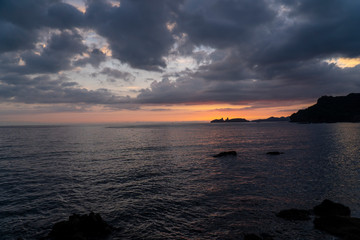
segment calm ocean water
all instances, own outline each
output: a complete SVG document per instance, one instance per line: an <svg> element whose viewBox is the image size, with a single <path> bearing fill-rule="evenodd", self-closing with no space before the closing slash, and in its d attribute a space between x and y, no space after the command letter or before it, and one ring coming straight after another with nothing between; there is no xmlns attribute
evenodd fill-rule
<svg viewBox="0 0 360 240"><path fill-rule="evenodd" d="M54 223L66 219L73 213L83 214L92 211L100 213L107 222L118 229L108 239L242 239L243 233L269 233L276 239L335 239L314 229L311 221L302 223L285 221L276 217L275 213L284 208L311 208L326 198L343 203L352 209L352 215L360 218L360 124L342 123L330 124L254 123L236 123L232 124L179 124L136 126L68 126L0 127L0 239L37 239L47 235ZM238 153L238 157L212 158L213 154L234 149ZM284 155L274 156L265 155L269 151L283 151Z"/></svg>

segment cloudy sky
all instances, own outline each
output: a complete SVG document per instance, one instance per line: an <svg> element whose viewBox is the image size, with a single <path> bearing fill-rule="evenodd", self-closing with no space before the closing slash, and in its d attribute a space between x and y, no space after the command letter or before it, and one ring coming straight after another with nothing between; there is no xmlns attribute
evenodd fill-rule
<svg viewBox="0 0 360 240"><path fill-rule="evenodd" d="M221 117L242 117L253 119L274 116L286 116L299 109L314 103L321 95L343 95L360 90L360 1L352 0L111 0L1 0L0 5L0 123L36 122L40 123L160 121L205 121Z"/></svg>

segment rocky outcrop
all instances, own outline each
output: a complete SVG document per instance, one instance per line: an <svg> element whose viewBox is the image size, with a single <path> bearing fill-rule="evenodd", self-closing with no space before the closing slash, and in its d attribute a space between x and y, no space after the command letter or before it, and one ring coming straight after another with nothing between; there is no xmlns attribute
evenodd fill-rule
<svg viewBox="0 0 360 240"><path fill-rule="evenodd" d="M322 203L316 206L311 210L293 209L283 210L276 214L276 216L284 219L290 221L305 221L311 219L311 215L315 214L315 218L313 222L316 229L323 231L327 233L346 240L360 240L360 218L350 217L351 212L350 208L342 204L333 202L327 199L325 199ZM262 239L260 238L248 238L251 239Z"/></svg>
<svg viewBox="0 0 360 240"><path fill-rule="evenodd" d="M355 239L359 240L360 238L360 219L358 218L339 216L334 216L336 215L332 216L325 216L318 218L317 217L314 221L314 226L315 228L326 232L343 239Z"/></svg>
<svg viewBox="0 0 360 240"><path fill-rule="evenodd" d="M237 156L237 152L235 151L228 151L226 152L221 152L218 154L212 156L216 158L220 157L233 156Z"/></svg>
<svg viewBox="0 0 360 240"><path fill-rule="evenodd" d="M314 228L321 230L338 237L349 240L354 239L360 240L360 219L358 218L350 217L351 212L349 208L339 203L335 203L329 200L324 200L321 204L313 208L315 214L320 217L315 218L314 223Z"/></svg>
<svg viewBox="0 0 360 240"><path fill-rule="evenodd" d="M323 123L346 122L360 122L360 93L353 93L346 96L340 96L336 97L328 96L324 96L318 99L316 104L307 108L308 109L300 110L290 116L290 122L313 123Z"/></svg>
<svg viewBox="0 0 360 240"><path fill-rule="evenodd" d="M315 215L320 216L334 216L332 215L341 216L349 216L351 215L351 211L350 208L343 205L339 203L332 202L331 200L325 199L321 204L314 207L313 210Z"/></svg>
<svg viewBox="0 0 360 240"><path fill-rule="evenodd" d="M88 215L87 214L81 215L74 214L69 217L68 221L63 221L56 223L53 227L51 231L46 239L57 240L81 240L100 239L104 239L107 235L111 233L112 229L101 217L100 215L92 212Z"/></svg>
<svg viewBox="0 0 360 240"><path fill-rule="evenodd" d="M360 218L349 217L351 212L349 208L339 203L336 203L326 199L321 204L314 207L312 212L317 216L314 220L314 227L317 229L338 237L342 239L351 240L360 240ZM290 221L303 221L310 220L311 211L307 210L295 209L289 209L287 210L283 210L276 214L276 216L284 219Z"/></svg>
<svg viewBox="0 0 360 240"><path fill-rule="evenodd" d="M268 155L280 155L285 153L283 152L275 151L271 151L266 153Z"/></svg>
<svg viewBox="0 0 360 240"><path fill-rule="evenodd" d="M215 119L210 122L213 123L223 123L238 122L249 122L249 121L243 118L237 118L231 119L227 118L225 121L222 117L221 119Z"/></svg>

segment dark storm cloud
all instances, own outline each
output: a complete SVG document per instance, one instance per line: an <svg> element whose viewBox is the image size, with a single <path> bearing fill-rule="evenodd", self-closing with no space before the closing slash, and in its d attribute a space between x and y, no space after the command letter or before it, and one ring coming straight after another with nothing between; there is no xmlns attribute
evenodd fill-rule
<svg viewBox="0 0 360 240"><path fill-rule="evenodd" d="M135 80L135 76L128 72L120 71L116 69L112 69L107 67L100 71L100 74L103 74L113 78L116 80L131 81Z"/></svg>
<svg viewBox="0 0 360 240"><path fill-rule="evenodd" d="M38 29L42 27L47 27L63 29L82 26L85 22L83 13L71 5L63 3L59 0L15 0L17 1L9 0L2 0L0 4L0 19L4 21L10 22L25 29Z"/></svg>
<svg viewBox="0 0 360 240"><path fill-rule="evenodd" d="M53 28L66 29L70 29L76 27L81 27L85 25L86 23L85 24L84 14L74 7L68 4L57 2L58 3L51 4L48 9L47 12L46 17L49 19L48 26Z"/></svg>
<svg viewBox="0 0 360 240"><path fill-rule="evenodd" d="M248 64L248 62L244 59L242 57L238 50L232 48L231 50L221 54L224 56L219 57L220 54L213 53L213 62L207 65L203 65L199 67L198 71L193 76L198 77L208 80L215 81L239 81L257 78L258 77L258 73L256 69Z"/></svg>
<svg viewBox="0 0 360 240"><path fill-rule="evenodd" d="M94 49L91 53L86 45L84 45L82 36L75 30L64 30L64 31L52 34L44 46L38 46L34 49L17 52L8 52L0 55L0 69L1 73L12 73L25 74L59 73L59 71L68 70L74 68L72 61L75 56L81 56L87 52L90 56L81 60L95 65L104 58L97 60L103 56L96 56L100 54L94 54ZM23 64L19 64L21 60Z"/></svg>
<svg viewBox="0 0 360 240"><path fill-rule="evenodd" d="M153 0L155 1L141 0L142 1L123 0L120 7L113 6L105 1L88 1L86 15L87 19L100 35L106 38L110 45L113 56L121 61L129 64L133 67L148 70L153 70L157 71L166 66L164 58L168 53L174 42L171 32L167 28L167 23L172 20L174 12L177 8L179 1Z"/></svg>
<svg viewBox="0 0 360 240"><path fill-rule="evenodd" d="M127 97L116 96L110 91L105 89L89 90L82 88L76 82L66 79L57 78L55 80L47 74L57 73L64 70L70 70L76 66L83 66L88 63L96 67L107 57L98 49L91 50L84 43L83 35L74 28L85 26L84 14L72 6L58 1L46 0L29 1L25 0L9 1L5 0L0 2L0 99L4 102L18 102L30 104L66 104L70 103L81 104L116 104L128 102ZM84 56L79 60L75 61L73 66L73 61L76 56ZM38 42L45 43L44 47L40 46ZM47 40L44 33L49 36Z"/></svg>
<svg viewBox="0 0 360 240"><path fill-rule="evenodd" d="M89 90L79 87L75 82L68 82L61 78L53 80L49 76L45 75L33 78L21 76L14 74L10 75L0 77L3 84L0 84L0 99L11 102L19 102L31 104L59 104L70 103L93 104L99 104L112 105L130 102L128 97L120 97L115 95L110 91L106 89Z"/></svg>
<svg viewBox="0 0 360 240"><path fill-rule="evenodd" d="M79 87L77 83L61 79L53 80L47 75L40 75L45 73L49 74L72 69L72 60L74 56L83 54L88 51L88 47L84 45L83 38L78 31L73 28L84 25L84 17L82 13L72 6L58 1L46 1L42 0L32 1L25 0L9 1L5 0L0 2L0 97L1 101L28 103L85 103L89 102L93 103L100 102L108 103L114 102L114 97L111 93L103 91L90 91ZM49 39L44 42L44 33L49 34ZM38 45L40 41L47 45L44 47ZM35 77L30 77L29 74L35 74ZM57 31L47 32L57 29ZM22 60L23 64L19 64Z"/></svg>
<svg viewBox="0 0 360 240"><path fill-rule="evenodd" d="M0 98L4 101L31 103L68 103L105 104L112 105L131 102L146 104L189 103L221 102L226 103L240 103L269 100L315 99L321 95L342 94L359 91L360 66L342 69L325 61L330 58L360 56L360 32L358 28L360 21L360 2L352 0L207 0L121 0L119 6L104 0L87 0L85 15L74 7L57 0L2 0L0 4ZM100 68L102 62L112 59L99 50L100 46L92 45L85 41L85 34L93 31L105 38L114 58L133 68L151 71L165 71L162 80L153 81L149 88L141 90L137 98L133 99L119 97L104 89L91 91L82 88L73 80L55 79L49 75L80 67L94 67L99 69L97 76L103 75L113 79L120 79L131 82L135 78L132 71L124 72L109 68ZM195 69L176 72L166 72L166 62L180 56L191 56L199 66ZM46 43L45 47L40 47L39 43Z"/></svg>
<svg viewBox="0 0 360 240"><path fill-rule="evenodd" d="M179 24L180 29L188 34L191 41L198 45L206 45L218 48L228 48L232 55L223 61L216 61L213 65L202 67L200 72L206 79L233 80L242 80L251 77L249 71L259 66L268 69L273 67L277 68L276 64L291 61L310 61L321 58L342 56L349 57L360 56L360 33L357 29L360 22L360 2L347 0L291 1L283 0L271 5L267 2L257 1L207 1L203 4L199 1L187 1L182 20ZM280 8L287 8L283 13Z"/></svg>
<svg viewBox="0 0 360 240"><path fill-rule="evenodd" d="M281 69L278 65L276 72L267 73L267 78L248 79L244 79L237 81L210 80L202 78L197 78L192 72L173 81L165 78L161 81L154 81L149 88L141 90L136 100L137 102L142 103L164 104L169 103L175 104L180 103L194 104L203 103L212 103L251 104L260 103L264 101L312 101L322 95L339 95L352 92L359 88L360 65L354 68L348 68L342 69L332 64L328 64L318 60L314 61L294 64L288 64ZM270 68L272 72L276 69Z"/></svg>
<svg viewBox="0 0 360 240"><path fill-rule="evenodd" d="M23 29L12 23L0 20L0 53L17 50L32 48L36 38L30 31Z"/></svg>
<svg viewBox="0 0 360 240"><path fill-rule="evenodd" d="M53 34L47 45L40 54L38 54L32 51L27 52L21 55L22 59L25 61L26 65L19 68L20 71L24 71L26 73L55 73L62 70L67 70L72 68L71 61L75 55L84 53L87 49L87 46L82 43L82 36L75 31L64 31L59 34Z"/></svg>
<svg viewBox="0 0 360 240"><path fill-rule="evenodd" d="M201 79L185 78L175 81L171 81L165 77L162 81L154 81L148 89L141 90L135 102L141 103L162 104L170 103L173 104L181 103L194 104L222 102L222 103L227 102L236 103L255 98L249 94L248 96L248 91L252 89L252 83L248 82L240 84L236 82L207 82ZM260 89L254 88L254 90L259 91Z"/></svg>
<svg viewBox="0 0 360 240"><path fill-rule="evenodd" d="M75 27L79 27L84 25L84 15L74 7L57 0L15 0L1 0L0 5L0 52L12 51L16 50L29 49L33 48L35 43L38 39L41 32L40 30L44 28L71 29Z"/></svg>
<svg viewBox="0 0 360 240"><path fill-rule="evenodd" d="M106 55L100 50L96 48L88 52L89 57L86 57L82 59L77 60L74 64L76 66L81 66L83 67L87 65L85 64L89 64L96 68L98 68L101 62L102 62L106 60Z"/></svg>
<svg viewBox="0 0 360 240"><path fill-rule="evenodd" d="M303 1L284 1L290 9L287 17L293 22L284 26L280 33L278 30L267 36L267 45L262 44L254 57L257 61L266 63L284 61L302 61L316 58L337 57L335 56L350 57L356 57L360 55L360 33L357 28L360 22L360 2L349 0L328 0L330 1L321 0L315 1L305 0Z"/></svg>
<svg viewBox="0 0 360 240"><path fill-rule="evenodd" d="M147 89L142 91L138 97L140 102L161 102L186 103L206 101L211 102L233 102L272 100L313 99L323 95L338 95L359 91L359 67L342 69L335 65L324 61L328 58L335 57L359 57L360 45L360 33L356 30L360 22L360 3L353 1L330 1L278 1L271 5L257 1L252 2L242 1L221 1L223 8L219 7L218 1L209 1L203 4L199 2L187 1L188 6L182 9L184 18L180 22L177 30L187 32L189 41L196 45L203 45L213 47L217 49L214 54L223 53L221 57L213 56L210 64L203 65L194 73L187 75L186 85L183 78L172 82L166 81L156 82ZM203 86L200 90L196 88L188 87L192 81L198 86ZM241 8L248 8L247 15L241 16ZM262 15L254 14L260 12L266 13ZM238 11L238 15L231 13ZM276 8L278 12L274 14Z"/></svg>
<svg viewBox="0 0 360 240"><path fill-rule="evenodd" d="M184 32L188 34L190 41L197 45L206 45L218 48L226 48L244 43L249 40L257 29L275 18L275 13L264 0L243 0L239 1L235 0L200 0L196 1L186 1L179 13L178 31Z"/></svg>

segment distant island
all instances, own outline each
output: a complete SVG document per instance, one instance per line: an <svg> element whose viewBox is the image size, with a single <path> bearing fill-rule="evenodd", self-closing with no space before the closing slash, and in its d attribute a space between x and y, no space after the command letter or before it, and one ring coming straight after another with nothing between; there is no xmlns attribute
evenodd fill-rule
<svg viewBox="0 0 360 240"><path fill-rule="evenodd" d="M288 117L270 117L266 119L259 119L250 121L246 119L242 118L236 118L230 119L228 118L224 120L223 118L219 119L215 119L210 122L213 123L221 123L238 122L286 122L290 121L290 118Z"/></svg>
<svg viewBox="0 0 360 240"><path fill-rule="evenodd" d="M249 121L243 118L237 118L231 119L227 118L225 121L222 117L221 119L215 119L210 122L213 123L221 123L236 122L249 122Z"/></svg>
<svg viewBox="0 0 360 240"><path fill-rule="evenodd" d="M290 117L270 117L266 119L260 119L250 121L252 122L286 122L290 121Z"/></svg>
<svg viewBox="0 0 360 240"><path fill-rule="evenodd" d="M300 110L296 113L292 114L290 117L290 122L311 123L324 123L347 122L360 122L360 93L352 93L346 96L338 96L334 97L330 96L323 96L318 99L316 104L307 108L307 109Z"/></svg>

